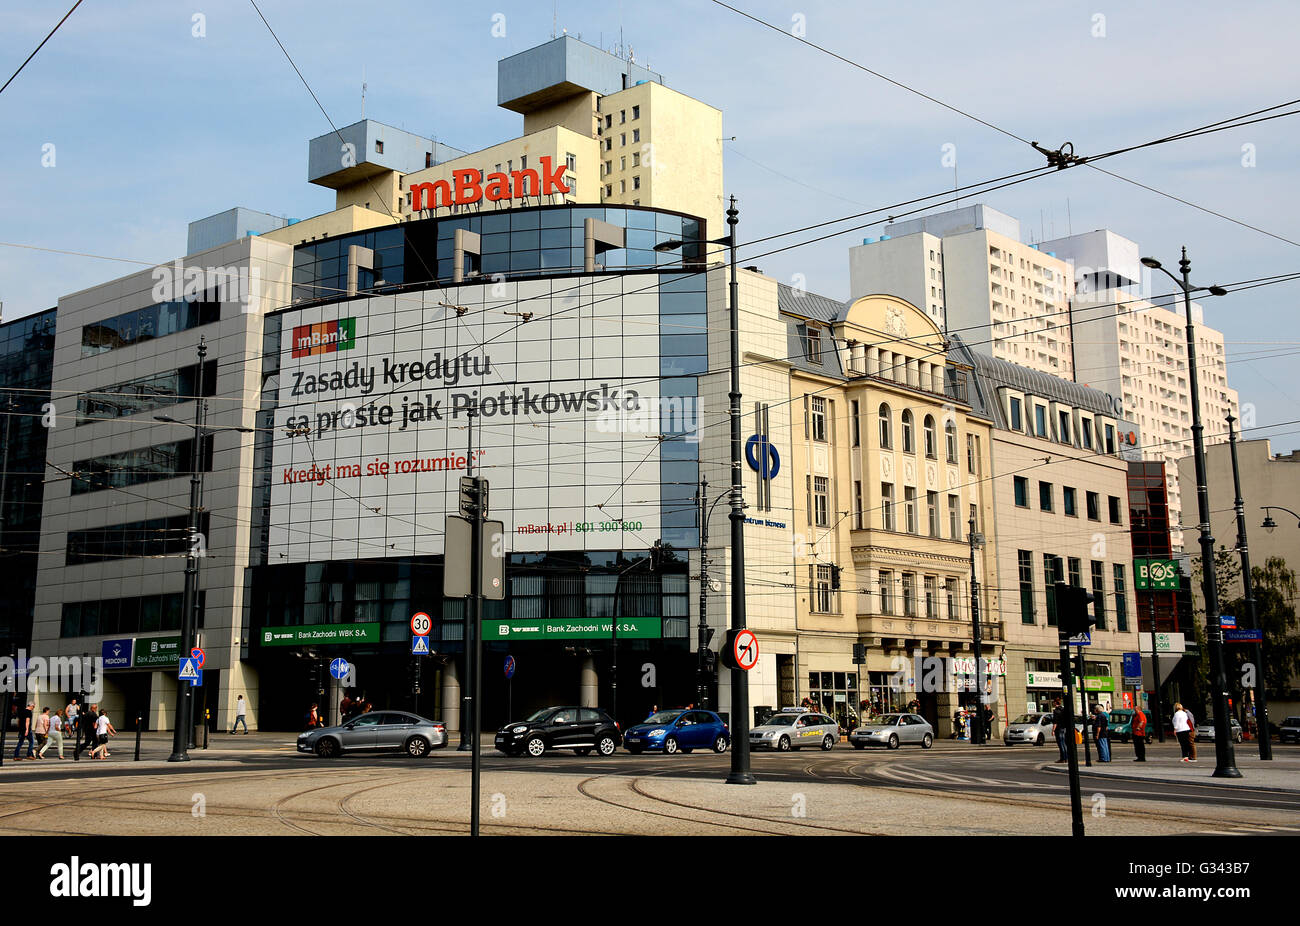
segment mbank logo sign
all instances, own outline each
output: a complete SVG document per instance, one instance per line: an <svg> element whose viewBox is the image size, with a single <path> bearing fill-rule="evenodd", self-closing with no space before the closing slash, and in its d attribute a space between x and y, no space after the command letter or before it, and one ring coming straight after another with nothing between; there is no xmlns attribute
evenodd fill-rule
<svg viewBox="0 0 1300 926"><path fill-rule="evenodd" d="M292 354L294 358L353 349L355 345L355 335L356 321L355 317L293 327Z"/></svg>

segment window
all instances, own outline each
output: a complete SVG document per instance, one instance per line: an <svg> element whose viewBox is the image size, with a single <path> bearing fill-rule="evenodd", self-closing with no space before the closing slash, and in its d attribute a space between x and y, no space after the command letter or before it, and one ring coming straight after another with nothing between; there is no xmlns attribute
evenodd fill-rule
<svg viewBox="0 0 1300 926"><path fill-rule="evenodd" d="M612 151L612 143L613 141L612 136L605 139L605 151Z"/></svg>
<svg viewBox="0 0 1300 926"><path fill-rule="evenodd" d="M627 122L626 115L626 110L620 110L620 124Z"/></svg>
<svg viewBox="0 0 1300 926"><path fill-rule="evenodd" d="M612 196L612 185L608 184L605 187L605 196L608 197Z"/></svg>
<svg viewBox="0 0 1300 926"><path fill-rule="evenodd" d="M620 171L626 170L626 157L621 155L620 160Z"/></svg>
<svg viewBox="0 0 1300 926"><path fill-rule="evenodd" d="M925 614L927 619L938 619L937 577L927 574L924 578Z"/></svg>
<svg viewBox="0 0 1300 926"><path fill-rule="evenodd" d="M862 485L861 481L854 481L854 508L855 520L854 525L856 529L861 529L864 527L863 520L863 508Z"/></svg>
<svg viewBox="0 0 1300 926"><path fill-rule="evenodd" d="M1010 428L1018 432L1023 432L1022 406L1022 402L1019 398L1010 397Z"/></svg>
<svg viewBox="0 0 1300 926"><path fill-rule="evenodd" d="M641 139L641 134L640 129L633 129L633 143L639 143Z"/></svg>
<svg viewBox="0 0 1300 926"><path fill-rule="evenodd" d="M1099 498L1098 493L1088 491L1086 494L1086 500L1087 516L1089 520L1100 521Z"/></svg>
<svg viewBox="0 0 1300 926"><path fill-rule="evenodd" d="M809 361L814 363L821 364L822 360L821 331L816 326L805 325L805 346L806 356Z"/></svg>
<svg viewBox="0 0 1300 926"><path fill-rule="evenodd" d="M576 172L576 155L572 153L566 153L566 167L569 172Z"/></svg>
<svg viewBox="0 0 1300 926"><path fill-rule="evenodd" d="M612 114L608 114L605 118L605 127L608 128L612 127Z"/></svg>
<svg viewBox="0 0 1300 926"><path fill-rule="evenodd" d="M1031 625L1035 624L1032 555L1031 551L1018 550L1018 566L1020 602L1022 624Z"/></svg>
<svg viewBox="0 0 1300 926"><path fill-rule="evenodd" d="M879 407L878 413L879 419L879 439L880 449L892 449L892 415L890 407L886 404L882 403Z"/></svg>
<svg viewBox="0 0 1300 926"><path fill-rule="evenodd" d="M851 410L852 422L851 426L852 446L856 447L860 446L860 413L859 402L856 400L851 400Z"/></svg>
<svg viewBox="0 0 1300 926"><path fill-rule="evenodd" d="M1082 587L1081 574L1081 561L1079 558L1072 557L1068 558L1069 576L1069 585L1076 587Z"/></svg>
<svg viewBox="0 0 1300 926"><path fill-rule="evenodd" d="M833 594L831 586L831 565L810 565L810 578L813 586L812 605L814 611L827 614L833 610Z"/></svg>
<svg viewBox="0 0 1300 926"><path fill-rule="evenodd" d="M1106 598L1104 588L1104 562L1091 561L1091 582L1094 599L1094 613L1096 620L1096 626L1098 630L1106 630Z"/></svg>
<svg viewBox="0 0 1300 926"><path fill-rule="evenodd" d="M1057 626L1058 622L1057 616L1054 583L1063 580L1063 565L1060 558L1051 554L1043 554L1044 566L1047 622L1047 626Z"/></svg>
<svg viewBox="0 0 1300 926"><path fill-rule="evenodd" d="M917 533L916 489L912 487L904 487L904 497L906 532L914 534Z"/></svg>
<svg viewBox="0 0 1300 926"><path fill-rule="evenodd" d="M1093 449L1093 428L1092 419L1087 417L1081 417L1080 432L1082 447L1089 450Z"/></svg>
<svg viewBox="0 0 1300 926"><path fill-rule="evenodd" d="M382 154L384 151L384 144L382 140L375 140L375 149L376 153Z"/></svg>
<svg viewBox="0 0 1300 926"><path fill-rule="evenodd" d="M606 177L607 176L612 173L612 161L607 160L603 162L604 173Z"/></svg>
<svg viewBox="0 0 1300 926"><path fill-rule="evenodd" d="M905 409L902 413L902 449L904 453L915 453L913 430L913 416L910 409Z"/></svg>
<svg viewBox="0 0 1300 926"><path fill-rule="evenodd" d="M89 356L136 344L218 321L220 316L222 289L234 289L237 284L232 281L208 290L191 301L177 300L156 304L128 312L84 326L82 330L82 356Z"/></svg>
<svg viewBox="0 0 1300 926"><path fill-rule="evenodd" d="M639 167L641 163L640 156L640 152L634 152L633 157L633 167Z"/></svg>
<svg viewBox="0 0 1300 926"><path fill-rule="evenodd" d="M811 399L811 416L812 440L820 442L826 442L826 398L814 395Z"/></svg>
<svg viewBox="0 0 1300 926"><path fill-rule="evenodd" d="M80 425L102 420L127 417L185 402L197 396L213 396L216 389L217 361L209 360L204 363L201 372L198 364L192 364L172 371L109 386L103 389L85 393L77 397L76 425Z"/></svg>
<svg viewBox="0 0 1300 926"><path fill-rule="evenodd" d="M620 190L620 194L626 194L626 180L620 180L619 185Z"/></svg>
<svg viewBox="0 0 1300 926"><path fill-rule="evenodd" d="M1066 516L1077 517L1077 490L1073 487L1063 486L1063 512Z"/></svg>
<svg viewBox="0 0 1300 926"><path fill-rule="evenodd" d="M1105 452L1108 454L1115 454L1115 431L1114 426L1110 424L1106 424L1104 428L1105 438Z"/></svg>
<svg viewBox="0 0 1300 926"><path fill-rule="evenodd" d="M958 446L957 429L954 421L950 420L945 424L945 433L947 462L954 465L958 463Z"/></svg>
<svg viewBox="0 0 1300 926"><path fill-rule="evenodd" d="M1120 498L1113 496L1108 496L1109 518L1110 523L1115 524L1122 524L1122 520L1120 510Z"/></svg>
<svg viewBox="0 0 1300 926"><path fill-rule="evenodd" d="M960 522L959 503L959 497L956 495L948 495L948 510L950 533L950 538L954 540L962 540L962 535Z"/></svg>
<svg viewBox="0 0 1300 926"><path fill-rule="evenodd" d="M626 133L620 133L620 146L626 146Z"/></svg>
<svg viewBox="0 0 1300 926"><path fill-rule="evenodd" d="M1060 410L1058 413L1058 421L1059 425L1058 434L1058 441L1068 444L1072 443L1071 434L1071 419L1070 412L1066 410Z"/></svg>
<svg viewBox="0 0 1300 926"><path fill-rule="evenodd" d="M940 531L938 497L938 493L933 491L927 491L927 508L928 516L929 536L937 538L941 536Z"/></svg>
<svg viewBox="0 0 1300 926"><path fill-rule="evenodd" d="M188 476L195 468L195 442L191 439L182 441L156 445L96 458L79 460L72 465L78 476L71 481L70 493L76 495L111 488L123 488L159 480ZM212 463L212 435L200 438L197 470L210 472Z"/></svg>
<svg viewBox="0 0 1300 926"><path fill-rule="evenodd" d="M894 614L893 577L892 571L883 569L878 571L878 585L880 600L880 613L888 615Z"/></svg>
<svg viewBox="0 0 1300 926"><path fill-rule="evenodd" d="M1127 611L1125 565L1117 563L1113 565L1113 579L1115 591L1115 604L1117 629L1120 633L1128 631Z"/></svg>
<svg viewBox="0 0 1300 926"><path fill-rule="evenodd" d="M641 185L641 179L639 175L635 175L633 178L633 189L640 189Z"/></svg>
<svg viewBox="0 0 1300 926"><path fill-rule="evenodd" d="M894 493L894 486L890 483L881 483L881 504L883 529L891 531L895 530Z"/></svg>
<svg viewBox="0 0 1300 926"><path fill-rule="evenodd" d="M812 475L806 475L806 498L807 520L810 527L813 523L813 518L814 506L812 490Z"/></svg>
<svg viewBox="0 0 1300 926"><path fill-rule="evenodd" d="M1047 414L1047 410L1045 406L1036 404L1034 408L1035 414L1035 435L1039 437L1048 437Z"/></svg>
<svg viewBox="0 0 1300 926"><path fill-rule="evenodd" d="M640 106L635 104L632 108L632 119L636 120L640 118Z"/></svg>
<svg viewBox="0 0 1300 926"><path fill-rule="evenodd" d="M527 154L521 156L521 171L527 170Z"/></svg>
<svg viewBox="0 0 1300 926"><path fill-rule="evenodd" d="M1026 477L1015 476L1014 480L1015 504L1018 507L1028 508L1028 481Z"/></svg>
<svg viewBox="0 0 1300 926"><path fill-rule="evenodd" d="M947 609L946 613L949 620L959 620L959 608L957 594L957 580L953 578L946 578L944 581Z"/></svg>
<svg viewBox="0 0 1300 926"><path fill-rule="evenodd" d="M829 478L820 476L813 479L814 508L815 524L822 527L829 527Z"/></svg>
<svg viewBox="0 0 1300 926"><path fill-rule="evenodd" d="M923 425L923 434L925 455L927 459L937 459L937 436L935 422L933 416L927 415L924 420Z"/></svg>
<svg viewBox="0 0 1300 926"><path fill-rule="evenodd" d="M980 439L978 435L968 433L967 440L968 472L974 475L980 475Z"/></svg>
<svg viewBox="0 0 1300 926"><path fill-rule="evenodd" d="M916 601L915 574L904 572L902 576L903 604L903 613L905 617L916 617Z"/></svg>
<svg viewBox="0 0 1300 926"><path fill-rule="evenodd" d="M1053 510L1053 484L1041 481L1039 483L1039 502L1040 510L1050 512Z"/></svg>

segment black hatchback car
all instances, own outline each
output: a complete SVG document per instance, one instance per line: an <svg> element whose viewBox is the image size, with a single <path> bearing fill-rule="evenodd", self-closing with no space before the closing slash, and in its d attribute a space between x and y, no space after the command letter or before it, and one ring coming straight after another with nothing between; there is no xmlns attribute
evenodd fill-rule
<svg viewBox="0 0 1300 926"><path fill-rule="evenodd" d="M577 755L586 755L594 751L601 756L611 756L623 740L617 724L606 712L597 708L563 706L545 708L534 713L524 720L509 723L500 728L495 738L495 748L509 755L520 755L525 753L538 758L549 750L574 750Z"/></svg>

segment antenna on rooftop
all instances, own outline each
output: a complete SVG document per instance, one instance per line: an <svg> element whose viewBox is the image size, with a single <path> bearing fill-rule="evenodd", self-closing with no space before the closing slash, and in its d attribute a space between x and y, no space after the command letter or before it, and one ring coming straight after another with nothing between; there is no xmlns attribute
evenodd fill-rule
<svg viewBox="0 0 1300 926"><path fill-rule="evenodd" d="M367 87L365 76L365 69L363 65L361 89L361 117L363 121L365 118L365 99Z"/></svg>

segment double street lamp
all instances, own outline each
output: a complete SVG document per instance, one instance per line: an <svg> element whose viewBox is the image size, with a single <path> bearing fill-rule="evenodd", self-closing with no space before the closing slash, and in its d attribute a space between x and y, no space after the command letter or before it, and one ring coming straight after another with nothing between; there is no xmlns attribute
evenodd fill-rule
<svg viewBox="0 0 1300 926"><path fill-rule="evenodd" d="M1148 268L1162 271L1181 288L1184 296L1188 378L1192 413L1192 429L1199 518L1199 540L1201 551L1203 596L1205 601L1207 633L1212 676L1215 729L1216 766L1212 777L1238 778L1242 775L1235 765L1235 754L1232 746L1226 675L1223 654L1223 634L1220 622L1219 605L1214 564L1215 560L1214 539L1211 533L1203 432L1201 417L1194 328L1191 299L1190 264L1185 246L1180 261L1181 280L1165 269L1159 261L1150 257L1141 258L1141 263ZM1204 289L1214 296L1226 295L1226 290L1216 285Z"/></svg>
<svg viewBox="0 0 1300 926"><path fill-rule="evenodd" d="M203 484L203 449L204 439L219 431L234 431L242 433L254 433L254 429L245 427L204 427L207 402L196 394L191 455L190 493L184 592L182 606L182 623L179 656L186 659L195 645L199 559L207 539L200 537L199 525ZM175 716L173 750L167 761L172 762L190 761L187 750L192 732L193 707L192 686L178 677ZM201 338L197 348L198 364L201 371L207 351L205 341ZM153 416L156 421L179 425L185 423L170 416Z"/></svg>

